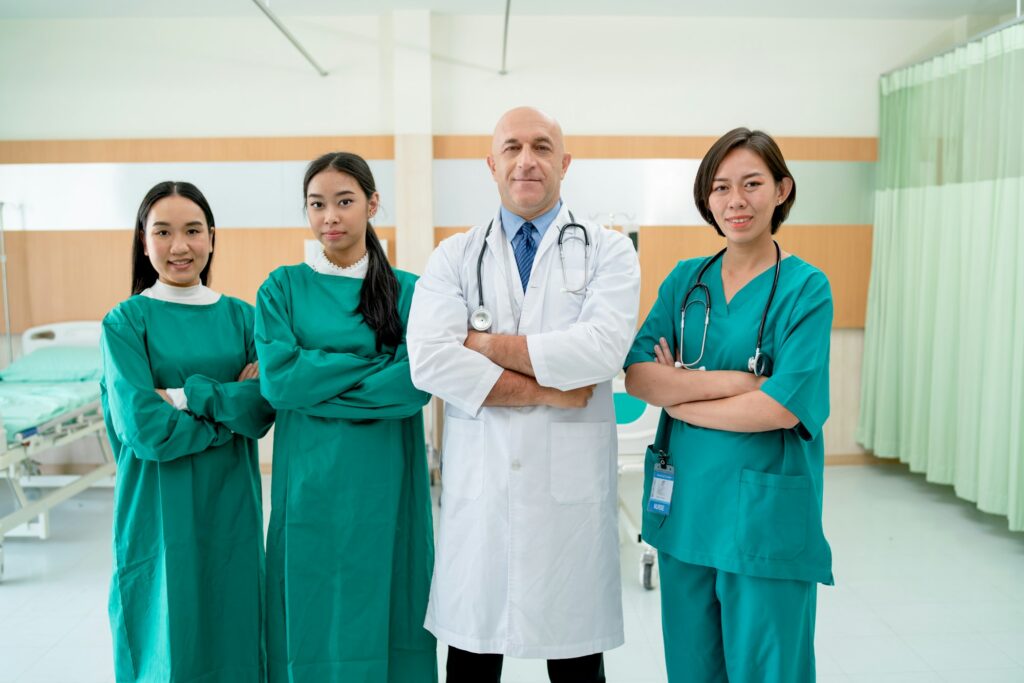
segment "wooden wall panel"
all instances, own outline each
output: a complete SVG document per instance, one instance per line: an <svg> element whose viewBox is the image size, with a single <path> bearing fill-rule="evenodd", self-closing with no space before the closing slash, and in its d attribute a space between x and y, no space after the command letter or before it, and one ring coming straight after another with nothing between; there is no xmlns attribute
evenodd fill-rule
<svg viewBox="0 0 1024 683"><path fill-rule="evenodd" d="M117 302L129 296L131 271L131 230L90 230L86 231L32 231L20 233L25 242L25 252L22 258L9 264L10 271L23 271L24 279L20 286L11 284L12 311L23 305L27 314L14 329L21 331L27 327L61 321L101 319Z"/></svg>
<svg viewBox="0 0 1024 683"><path fill-rule="evenodd" d="M25 260L27 245L26 233L7 231L4 236L7 259L7 285L11 311L11 331L20 331L30 327L31 314L28 298L29 285ZM2 321L4 301L0 296L0 321Z"/></svg>
<svg viewBox="0 0 1024 683"><path fill-rule="evenodd" d="M471 228L468 226L462 226L458 227L434 227L434 240L435 248L441 242L451 236L456 234L468 231Z"/></svg>
<svg viewBox="0 0 1024 683"><path fill-rule="evenodd" d="M218 231L214 265L212 269L212 288L223 293L254 303L257 291L271 271L280 266L303 262L304 240L312 236L308 228L253 229L249 228L223 228Z"/></svg>
<svg viewBox="0 0 1024 683"><path fill-rule="evenodd" d="M369 159L394 159L394 141L391 135L372 136L274 137L218 138L57 140L0 141L0 163L81 163L251 161L310 160L328 151L351 151Z"/></svg>
<svg viewBox="0 0 1024 683"><path fill-rule="evenodd" d="M577 136L567 135L566 148L575 158L634 159L655 159L670 158L701 159L717 138L710 136ZM877 138L787 137L781 137L777 140L787 160L842 161L877 161ZM483 159L490 151L491 137L479 135L448 135L434 137L434 157L438 159Z"/></svg>
<svg viewBox="0 0 1024 683"><path fill-rule="evenodd" d="M865 318L868 282L870 273L872 229L870 225L830 226L805 226L785 225L777 236L783 248L821 269L830 280L835 304L834 328L863 328ZM658 286L679 260L712 254L724 246L724 240L708 226L642 226L639 237L639 253L642 277L641 290L641 321L646 315L656 298Z"/></svg>
<svg viewBox="0 0 1024 683"><path fill-rule="evenodd" d="M7 233L9 298L11 302L12 330L19 333L32 326L60 321L100 319L117 303L130 295L131 251L132 230L63 231L17 231ZM258 289L269 273L279 266L303 262L304 242L310 235L308 228L220 228L218 232L211 283L214 289L253 303ZM377 227L378 236L388 240L389 259L393 264L396 247L394 227Z"/></svg>

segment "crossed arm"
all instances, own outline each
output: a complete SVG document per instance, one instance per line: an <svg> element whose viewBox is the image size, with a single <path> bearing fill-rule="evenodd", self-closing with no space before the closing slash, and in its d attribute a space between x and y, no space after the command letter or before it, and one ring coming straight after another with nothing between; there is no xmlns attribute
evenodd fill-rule
<svg viewBox="0 0 1024 683"><path fill-rule="evenodd" d="M536 380L525 336L492 334L469 330L464 345L468 348L484 356L504 370L484 401L484 406L520 406L543 405L560 408L581 408L586 406L593 393L594 385L566 391L541 386Z"/></svg>
<svg viewBox="0 0 1024 683"><path fill-rule="evenodd" d="M652 405L663 407L671 417L695 426L733 432L758 432L793 428L799 423L798 418L781 404L760 389L766 378L739 371L706 371L675 368L672 353L664 337L654 349L656 361L636 363L629 367L626 374L626 388L628 393Z"/></svg>

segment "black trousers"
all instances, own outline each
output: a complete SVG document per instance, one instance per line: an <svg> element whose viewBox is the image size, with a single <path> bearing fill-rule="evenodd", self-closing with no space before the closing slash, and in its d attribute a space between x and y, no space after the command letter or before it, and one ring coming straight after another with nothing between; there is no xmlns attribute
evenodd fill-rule
<svg viewBox="0 0 1024 683"><path fill-rule="evenodd" d="M503 663L503 654L480 654L464 651L449 645L446 670L446 683L500 683ZM606 683L603 664L603 652L576 658L547 660L548 673L551 683Z"/></svg>

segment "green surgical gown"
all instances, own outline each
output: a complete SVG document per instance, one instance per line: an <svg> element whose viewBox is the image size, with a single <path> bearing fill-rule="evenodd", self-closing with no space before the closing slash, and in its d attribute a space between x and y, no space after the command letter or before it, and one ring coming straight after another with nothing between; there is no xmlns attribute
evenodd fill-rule
<svg viewBox="0 0 1024 683"><path fill-rule="evenodd" d="M669 517L643 511L643 537L649 544L681 561L748 576L832 583L831 552L822 530L821 516L824 451L822 428L829 412L829 350L833 307L829 283L822 272L793 255L782 261L778 287L767 318L762 348L774 361L774 371L761 389L800 419L797 427L757 433L741 433L707 429L671 419L668 452L676 472ZM774 267L757 276L725 303L721 275L721 258L706 271L702 281L710 288L712 312L701 366L709 370L746 370L748 358L753 355L759 325L772 284ZM658 296L625 361L625 366L655 360L653 349L660 337L667 339L674 353L679 345L681 309L685 294L695 282L704 257L680 262L660 286ZM699 355L704 327L704 307L692 304L687 311L684 362L691 363ZM649 450L645 467L645 504L649 493L654 460ZM699 291L690 300L703 300Z"/></svg>
<svg viewBox="0 0 1024 683"><path fill-rule="evenodd" d="M256 361L253 333L253 306L225 295L210 305L190 305L134 296L118 305L104 318L101 343L104 363L102 398L107 429L117 462L113 523L114 567L109 602L117 681L146 681L168 683L237 681L258 683L265 680L264 627L264 554L261 487L256 440L269 430L275 414L260 393L258 381L234 381L246 363ZM156 393L155 388L184 388L189 411L178 411Z"/></svg>
<svg viewBox="0 0 1024 683"><path fill-rule="evenodd" d="M267 544L268 666L271 681L298 683L429 683L436 680L436 642L423 627L433 562L431 507L421 408L430 398L411 384L406 346L376 348L375 335L356 311L363 280L319 273L304 264L276 269L260 289L257 302L256 335L263 393L279 413L275 429L270 524ZM416 276L395 270L400 284L399 312L405 325Z"/></svg>

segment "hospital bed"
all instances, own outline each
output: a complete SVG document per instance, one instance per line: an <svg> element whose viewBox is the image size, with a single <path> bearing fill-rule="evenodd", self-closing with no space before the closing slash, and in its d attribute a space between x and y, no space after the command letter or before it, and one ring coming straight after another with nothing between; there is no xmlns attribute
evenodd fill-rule
<svg viewBox="0 0 1024 683"><path fill-rule="evenodd" d="M99 321L79 321L29 328L22 336L22 356L0 372L0 479L4 479L14 494L15 510L0 515L0 581L3 576L3 544L5 536L31 536L43 539L49 536L49 510L90 486L115 475L115 463L106 435L100 403L99 381L101 370L99 350L100 325ZM103 461L85 474L60 478L57 487L34 500L24 490L39 486L37 455L88 438L97 439Z"/></svg>
<svg viewBox="0 0 1024 683"><path fill-rule="evenodd" d="M613 396L616 414L618 445L618 472L621 480L622 475L638 473L642 476L644 469L644 459L648 445L653 443L661 409L649 405L627 394L622 376L613 380ZM635 501L625 501L620 481L618 499L620 527L625 537L637 548L639 555L638 579L646 590L651 590L657 586L656 551L642 540L638 522L633 520L640 514L639 503Z"/></svg>

